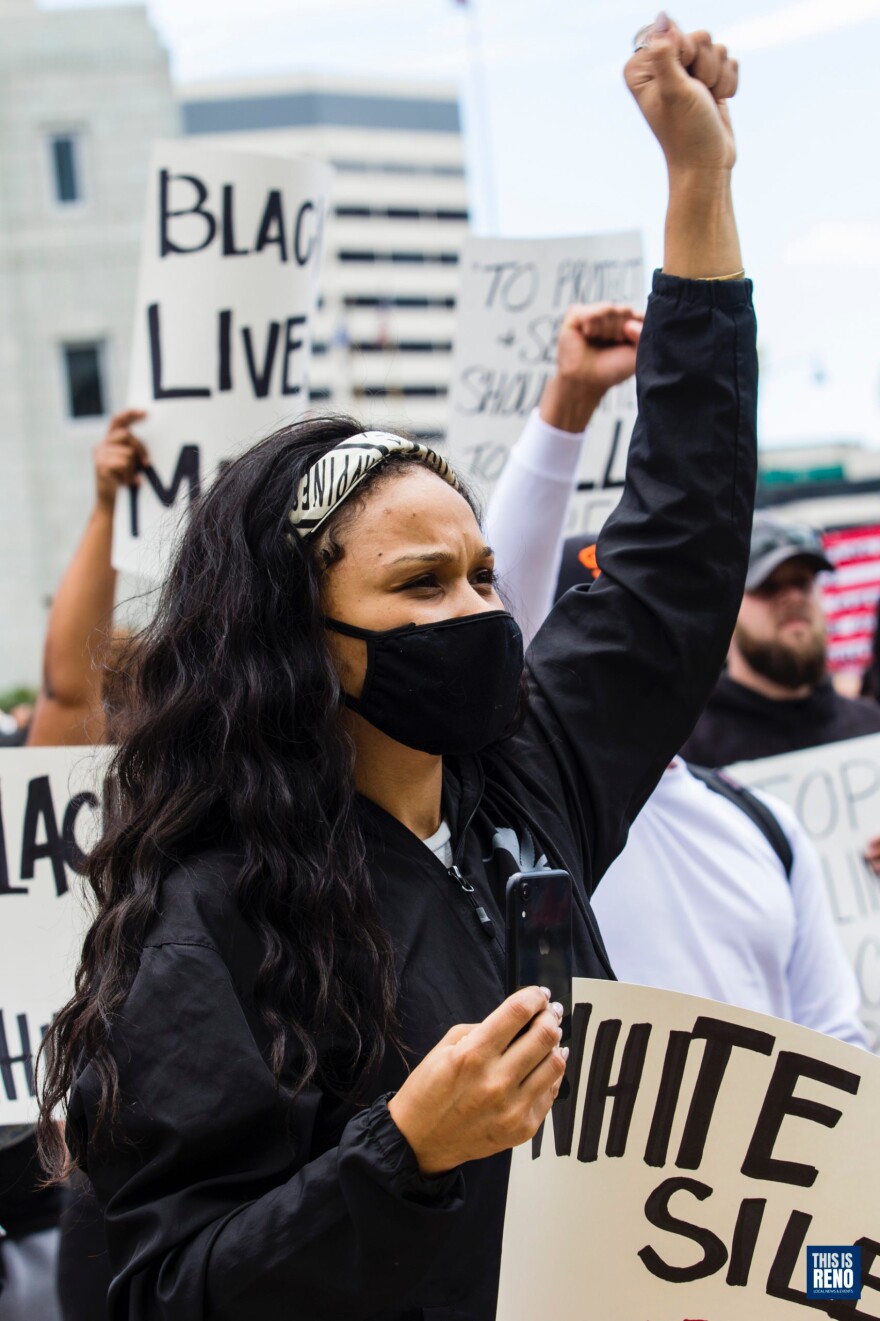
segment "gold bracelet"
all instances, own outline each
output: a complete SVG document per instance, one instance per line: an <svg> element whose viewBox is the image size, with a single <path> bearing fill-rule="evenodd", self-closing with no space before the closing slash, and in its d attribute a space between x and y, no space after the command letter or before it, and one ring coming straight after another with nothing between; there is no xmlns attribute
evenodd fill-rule
<svg viewBox="0 0 880 1321"><path fill-rule="evenodd" d="M732 281L744 279L746 274L744 268L734 273L726 275L707 277L692 277L699 282L715 282Z"/></svg>

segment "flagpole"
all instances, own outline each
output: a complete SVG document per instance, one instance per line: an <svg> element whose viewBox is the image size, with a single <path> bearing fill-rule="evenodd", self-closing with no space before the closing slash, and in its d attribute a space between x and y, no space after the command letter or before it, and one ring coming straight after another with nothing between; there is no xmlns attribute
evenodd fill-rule
<svg viewBox="0 0 880 1321"><path fill-rule="evenodd" d="M482 227L490 236L498 233L498 221L488 93L483 37L478 8L478 0L456 0L460 5L469 11L467 22L471 80L475 122L473 136L480 171L482 199L484 209L485 223Z"/></svg>

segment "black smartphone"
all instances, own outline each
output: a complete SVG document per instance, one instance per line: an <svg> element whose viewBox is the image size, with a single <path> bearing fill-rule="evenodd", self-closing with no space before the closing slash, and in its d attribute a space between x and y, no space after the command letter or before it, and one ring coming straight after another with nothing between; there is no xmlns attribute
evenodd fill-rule
<svg viewBox="0 0 880 1321"><path fill-rule="evenodd" d="M508 880L506 888L506 979L508 996L523 986L536 985L549 988L552 999L563 1005L562 1044L568 1044L571 1028L572 996L572 917L573 897L571 875L565 870L542 870L517 873Z"/></svg>

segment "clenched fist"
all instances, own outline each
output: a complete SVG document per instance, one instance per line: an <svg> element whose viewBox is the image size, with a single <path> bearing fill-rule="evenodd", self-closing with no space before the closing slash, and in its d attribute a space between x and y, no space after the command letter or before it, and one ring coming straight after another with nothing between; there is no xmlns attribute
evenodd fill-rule
<svg viewBox="0 0 880 1321"><path fill-rule="evenodd" d="M736 93L738 78L738 62L729 58L725 46L715 43L706 30L685 34L662 13L653 26L644 33L645 47L636 51L625 67L625 79L645 118L661 145L671 170L709 169L730 170L735 162L736 150L726 101Z"/></svg>
<svg viewBox="0 0 880 1321"><path fill-rule="evenodd" d="M578 432L584 429L607 391L631 377L635 373L637 347L644 315L629 306L621 306L606 302L597 304L574 304L567 309L557 340L557 371L545 388L539 410L544 421L562 430Z"/></svg>

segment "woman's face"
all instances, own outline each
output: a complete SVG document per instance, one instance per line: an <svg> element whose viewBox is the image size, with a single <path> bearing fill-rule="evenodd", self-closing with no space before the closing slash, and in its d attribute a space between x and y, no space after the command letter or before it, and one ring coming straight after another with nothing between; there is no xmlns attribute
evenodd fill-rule
<svg viewBox="0 0 880 1321"><path fill-rule="evenodd" d="M505 608L494 587L494 557L466 500L445 481L421 465L414 465L378 484L339 535L345 555L324 574L322 606L327 617L379 632L410 623L422 624ZM354 697L361 694L366 666L366 644L360 640L329 632L328 637L343 688Z"/></svg>

